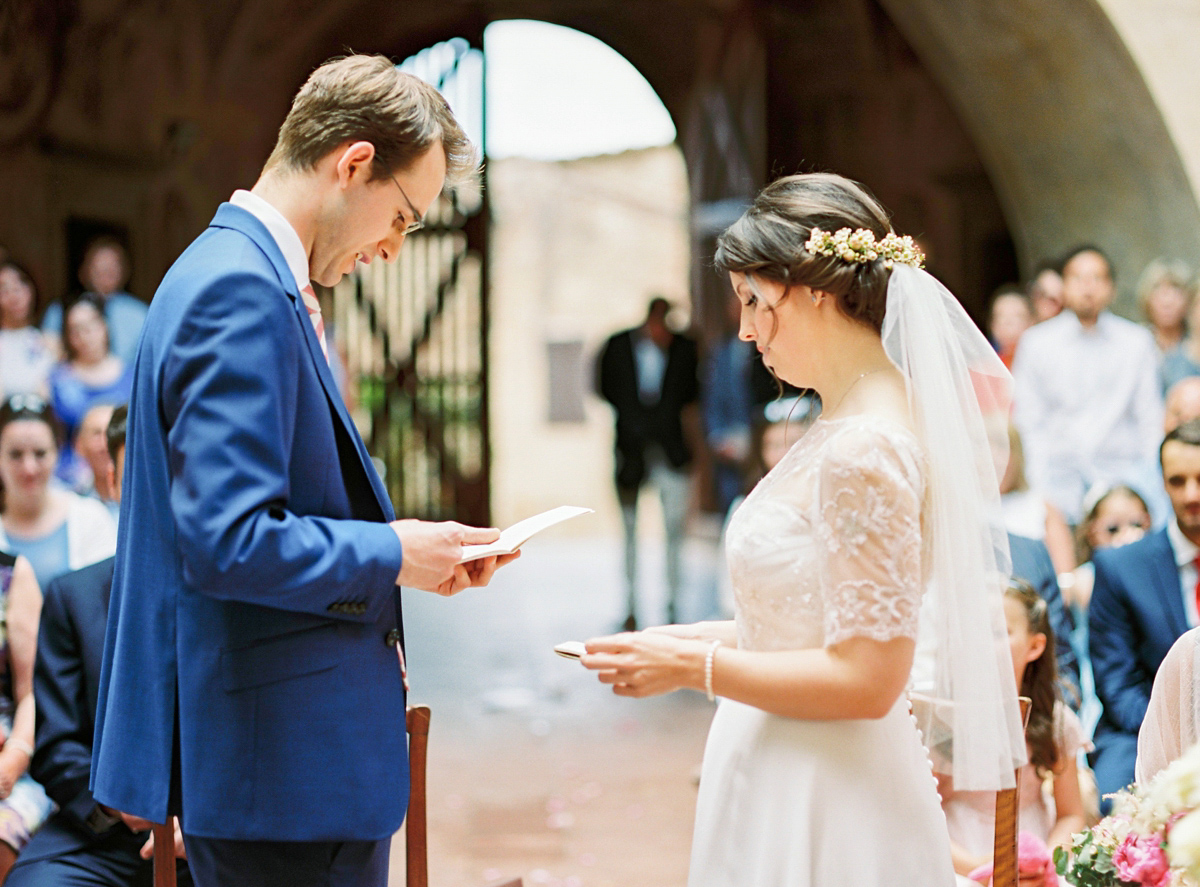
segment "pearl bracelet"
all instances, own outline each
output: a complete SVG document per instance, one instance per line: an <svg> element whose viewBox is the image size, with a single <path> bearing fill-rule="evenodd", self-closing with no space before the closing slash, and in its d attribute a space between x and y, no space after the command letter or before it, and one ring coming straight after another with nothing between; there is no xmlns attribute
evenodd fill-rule
<svg viewBox="0 0 1200 887"><path fill-rule="evenodd" d="M5 744L11 746L19 751L23 752L28 757L32 759L35 750L27 743L17 738L10 737Z"/></svg>
<svg viewBox="0 0 1200 887"><path fill-rule="evenodd" d="M716 650L721 644L721 640L713 639L711 643L705 659L705 689L707 697L710 702L715 701L715 697L713 689L713 674L715 655Z"/></svg>

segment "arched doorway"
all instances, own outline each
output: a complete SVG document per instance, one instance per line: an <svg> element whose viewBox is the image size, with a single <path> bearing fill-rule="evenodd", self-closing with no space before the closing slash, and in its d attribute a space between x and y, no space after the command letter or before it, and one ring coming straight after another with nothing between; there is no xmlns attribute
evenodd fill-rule
<svg viewBox="0 0 1200 887"><path fill-rule="evenodd" d="M127 232L135 267L134 292L148 299L166 267L233 189L254 179L294 90L316 63L349 47L403 57L459 34L477 47L488 22L504 18L534 18L575 28L606 42L642 72L671 112L687 157L692 201L692 301L704 335L716 334L724 288L705 267L713 232L768 176L805 168L832 168L865 180L895 212L898 228L928 238L933 264L977 314L989 286L1014 265L1024 271L1076 241L1100 241L1115 257L1126 299L1139 269L1157 254L1196 260L1197 198L1159 105L1171 98L1149 88L1107 11L1117 0L966 0L951 5L940 0L773 0L718 4L664 0L591 4L521 0L466 5L416 1L397 11L375 0L325 2L290 20L286 35L279 36L279 6L270 0L230 5L168 2L130 14L120 4L36 2L7 7L0 15L0 46L21 47L0 57L0 237L0 244L30 265L51 297L66 292L72 279L69 219L85 219Z"/></svg>

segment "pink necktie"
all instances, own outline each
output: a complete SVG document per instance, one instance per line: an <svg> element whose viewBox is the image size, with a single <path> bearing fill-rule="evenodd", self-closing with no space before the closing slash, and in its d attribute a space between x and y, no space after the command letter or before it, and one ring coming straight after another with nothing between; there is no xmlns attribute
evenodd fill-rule
<svg viewBox="0 0 1200 887"><path fill-rule="evenodd" d="M324 332L324 326L320 304L310 283L301 290L302 298L310 319L313 325L327 364L330 362Z"/></svg>

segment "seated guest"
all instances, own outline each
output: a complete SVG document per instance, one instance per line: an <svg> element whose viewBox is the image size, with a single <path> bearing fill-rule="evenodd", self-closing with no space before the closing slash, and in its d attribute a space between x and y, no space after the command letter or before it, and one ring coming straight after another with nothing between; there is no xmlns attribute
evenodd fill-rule
<svg viewBox="0 0 1200 887"><path fill-rule="evenodd" d="M0 406L0 481L3 487L3 497L0 503L0 549L25 556L33 567L39 586L43 588L55 577L111 556L115 552L116 530L112 517L102 504L51 484L57 461L59 442L58 424L50 405L35 395L15 395Z"/></svg>
<svg viewBox="0 0 1200 887"><path fill-rule="evenodd" d="M92 242L87 249L79 271L79 279L86 291L94 295L100 304L112 338L111 345L113 352L127 364L132 364L147 310L145 303L124 291L130 276L129 260L124 248L115 238L103 237ZM63 304L56 302L49 306L43 319L42 330L56 347L61 347L63 320Z"/></svg>
<svg viewBox="0 0 1200 887"><path fill-rule="evenodd" d="M1144 459L1150 458L1162 436L1163 404L1158 379L1158 352L1150 332L1107 310L1116 293L1111 263L1097 247L1086 246L1073 250L1062 268L1066 311L1025 331L1014 360L1015 402L1014 418L1023 439L1029 483L1044 494L1072 525L1080 522L1083 496L1094 483L1127 480Z"/></svg>
<svg viewBox="0 0 1200 887"><path fill-rule="evenodd" d="M1045 601L1024 581L1012 580L1005 592L1004 609L1015 678L1021 694L1032 701L1026 733L1028 762L1019 769L1019 829L1049 848L1071 845L1071 836L1086 824L1077 765L1078 751L1088 745L1080 720L1060 699L1052 640L1053 636ZM991 868L996 819L996 792L955 790L949 776L936 775L950 834L954 866L961 884L977 887L967 876L979 877L980 867Z"/></svg>
<svg viewBox="0 0 1200 887"><path fill-rule="evenodd" d="M32 278L24 268L12 261L0 262L0 396L25 393L35 393L44 396L48 393L48 378L54 363L54 356L43 335L32 323L38 309L38 292Z"/></svg>
<svg viewBox="0 0 1200 887"><path fill-rule="evenodd" d="M86 412L77 430L73 447L77 469L70 485L77 493L97 499L105 505L116 520L119 507L110 485L112 463L107 444L107 428L114 410L114 406L107 404L97 404Z"/></svg>
<svg viewBox="0 0 1200 887"><path fill-rule="evenodd" d="M4 881L16 857L51 811L53 805L40 785L27 774L34 747L34 698L32 687L39 615L42 599L32 568L25 558L0 551L0 607L5 613L5 631L0 634L0 736L4 737L0 749L0 882Z"/></svg>
<svg viewBox="0 0 1200 887"><path fill-rule="evenodd" d="M1200 375L1200 299L1191 299L1187 319L1187 333L1181 342L1163 354L1160 370L1162 390L1167 391L1181 379Z"/></svg>
<svg viewBox="0 0 1200 887"><path fill-rule="evenodd" d="M1165 355L1182 343L1187 329L1186 321L1193 298L1191 287L1191 270L1183 263L1156 259L1147 266L1138 282L1136 293L1139 306L1155 339L1160 355Z"/></svg>
<svg viewBox="0 0 1200 887"><path fill-rule="evenodd" d="M1014 284L1001 287L993 295L990 309L988 326L991 340L1006 367L1011 368L1012 362L1020 336L1033 324L1033 308L1030 299L1020 288Z"/></svg>
<svg viewBox="0 0 1200 887"><path fill-rule="evenodd" d="M1054 317L1061 313L1064 307L1063 282L1058 263L1043 260L1039 265L1027 287L1027 292L1034 310L1034 323L1041 323Z"/></svg>
<svg viewBox="0 0 1200 887"><path fill-rule="evenodd" d="M1159 449L1164 483L1175 517L1164 528L1122 547L1097 550L1094 557L1095 580L1089 613L1089 645L1096 689L1103 710L1094 733L1095 750L1091 758L1101 798L1133 782L1138 733L1146 712L1154 677L1169 648L1184 632L1200 623L1197 605L1198 580L1196 562L1200 549L1200 420L1182 424L1167 435ZM1109 804L1102 800L1102 813Z"/></svg>
<svg viewBox="0 0 1200 887"><path fill-rule="evenodd" d="M99 403L115 404L127 401L132 389L132 367L111 351L107 323L97 297L85 294L72 303L67 310L65 347L67 360L55 368L50 377L52 401L58 418L64 425L68 440L73 441L76 429L88 409Z"/></svg>
<svg viewBox="0 0 1200 887"><path fill-rule="evenodd" d="M1138 492L1128 485L1119 484L1111 487L1093 489L1084 500L1085 517L1077 529L1079 565L1070 575L1071 582L1063 582L1064 594L1069 604L1081 612L1087 612L1094 585L1094 565L1091 560L1098 549L1119 547L1141 539L1151 529L1151 519L1146 502Z"/></svg>
<svg viewBox="0 0 1200 887"><path fill-rule="evenodd" d="M51 887L151 884L152 869L146 824L131 817L127 819L95 803L89 789L94 720L114 559L110 558L57 579L47 586L42 610L34 684L37 707L37 748L31 770L60 808L24 848L10 876L8 887ZM112 485L118 499L123 472L126 410L123 406L114 411L107 440L115 470ZM177 882L182 885L192 883L184 862L177 863Z"/></svg>

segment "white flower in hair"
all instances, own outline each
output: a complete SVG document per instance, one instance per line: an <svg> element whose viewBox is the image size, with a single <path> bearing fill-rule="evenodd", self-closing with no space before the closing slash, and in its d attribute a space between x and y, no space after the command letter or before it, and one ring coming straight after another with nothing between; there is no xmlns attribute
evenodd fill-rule
<svg viewBox="0 0 1200 887"><path fill-rule="evenodd" d="M804 248L811 254L836 258L855 264L862 264L882 259L886 268L890 270L896 262L922 268L925 256L910 236L899 236L890 232L881 240L876 240L874 233L868 229L862 228L853 231L849 228L842 228L833 234L814 226Z"/></svg>

